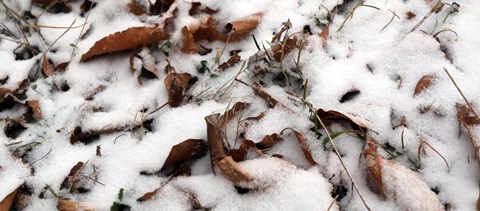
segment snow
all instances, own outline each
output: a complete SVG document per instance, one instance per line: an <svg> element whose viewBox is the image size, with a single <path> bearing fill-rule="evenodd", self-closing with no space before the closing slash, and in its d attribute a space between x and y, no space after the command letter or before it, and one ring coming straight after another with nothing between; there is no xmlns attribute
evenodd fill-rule
<svg viewBox="0 0 480 211"><path fill-rule="evenodd" d="M219 11L212 16L218 21L217 29L221 31L227 23L260 13L260 24L243 40L231 43L199 41L202 45L213 49L211 53L204 55L182 53L182 26L194 27L208 18L207 14L188 16L192 1L176 1L164 14L135 16L128 9L129 0L101 0L85 15L80 15L80 1L72 1L72 12L55 14L47 12L39 5L26 0L6 0L6 5L17 12L28 11L39 18L28 22L39 27L25 33L31 45L38 47L40 53L28 59L17 60L15 55L23 49L16 49L26 40L4 8L0 5L0 87L16 91L21 80L30 79L23 100L38 100L42 114L41 120L27 123L28 128L15 139L0 131L0 200L23 184L34 191L24 210L54 210L59 200L48 191L40 198L45 187L49 186L63 198L68 198L98 210L108 210L117 197L121 187L125 190L123 202L136 210L190 210L192 195L206 208L222 210L327 210L339 189L344 189L330 210L366 210L363 202L330 144L322 145L327 131L312 122L314 116L302 100L303 85L308 78L305 101L317 109L334 110L351 116L368 127L367 136L376 139L384 148L379 147L378 153L386 159L396 160L395 165L383 164L386 199L371 187L370 177L362 153L366 142L358 136L344 133L335 138L334 142L347 168L368 206L374 210L426 210L419 201L433 200L438 206L434 209L474 210L478 199L480 170L468 132L458 122L456 104L465 102L444 70L449 72L476 109L480 103L479 75L480 23L480 1L458 1L460 8L443 22L453 1L448 0L440 12L431 14L416 30L410 32L430 11L435 2L392 0L386 1L366 0L344 24L348 11L359 1L315 0L253 0L233 1L203 0L202 5ZM238 165L253 177L253 182L243 184L251 190L247 193L239 193L232 182L219 173L213 175L209 155L190 161L191 176L167 177L164 172L152 175L143 175L139 172L156 172L161 169L172 147L188 139L207 139L205 117L215 113L224 113L238 101L250 104L225 126L225 142L237 148L244 138L259 143L266 135L277 133L284 139L258 157L250 155ZM148 50L138 49L101 56L86 62L79 62L82 55L99 40L108 35L135 26L163 27L165 19L173 16L174 7L178 9L168 57L153 46ZM292 25L288 33L306 41L297 65L298 48L285 56L283 65L293 85L286 88L277 61L271 67L260 61L251 65L258 50L250 34L268 49L273 35L289 20ZM168 101L164 69L168 61L180 73L186 72L199 79L186 94L192 99L175 108L167 106L153 113L148 114ZM61 187L71 168L80 161L85 163L80 184L90 190L85 193L72 193ZM119 131L101 135L90 143L70 143L70 138L78 126L83 131L122 127ZM139 53L144 61L158 70L158 78L144 80L142 85L137 83L138 70L142 69L142 60L134 60L135 73L131 73L129 52ZM265 84L264 90L284 105L272 108L249 87L234 78L248 84L259 81ZM46 55L54 65L71 62L66 70L46 78L41 72L41 59L47 49ZM316 26L316 19L328 24L325 19L336 5L350 2L332 20L326 43L318 35L324 28ZM17 103L13 108L0 108L0 128L6 128L6 119L18 119L28 108ZM295 129L304 135L312 155L318 165L312 166L305 157L293 132L285 128ZM229 52L239 50L242 61L223 71L215 71L216 67L230 58ZM415 85L424 75L434 75L433 84L414 97ZM21 146L33 142L40 142L22 158L16 158L12 153ZM336 122L328 127L330 134L352 129L348 124ZM152 119L151 132L132 128L143 120ZM345 102L338 101L351 89L360 90L359 95ZM144 202L136 201L140 196L161 187L153 198ZM197 71L205 60L211 71L203 74ZM262 114L266 115L260 119L241 122L246 118ZM309 25L313 35L303 33L304 25ZM407 126L392 126L399 123L403 115ZM476 125L473 135L478 138L480 134ZM408 19L406 12L415 13L415 17ZM268 69L265 78L258 71ZM141 5L149 5L147 0L139 0ZM293 71L298 65L302 76ZM97 146L101 147L101 156L96 154ZM272 154L281 154L283 159L275 158ZM224 48L223 55L215 56Z"/></svg>

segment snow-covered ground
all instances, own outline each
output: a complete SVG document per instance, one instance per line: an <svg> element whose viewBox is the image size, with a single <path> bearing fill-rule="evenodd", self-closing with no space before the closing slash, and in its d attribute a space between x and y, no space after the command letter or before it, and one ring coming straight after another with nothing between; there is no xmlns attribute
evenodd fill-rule
<svg viewBox="0 0 480 211"><path fill-rule="evenodd" d="M0 207L10 208L9 194L17 196L10 209L29 210L65 210L74 204L78 210L189 210L193 209L240 210L476 210L479 193L479 162L474 145L480 138L478 115L469 109L461 92L478 113L480 101L480 1L392 0L261 0L224 1L204 0L199 3L185 0L166 1L162 4L143 0L68 1L64 4L46 0L3 0L0 6L0 111L0 185ZM235 154L241 145L246 149L240 157Z"/></svg>

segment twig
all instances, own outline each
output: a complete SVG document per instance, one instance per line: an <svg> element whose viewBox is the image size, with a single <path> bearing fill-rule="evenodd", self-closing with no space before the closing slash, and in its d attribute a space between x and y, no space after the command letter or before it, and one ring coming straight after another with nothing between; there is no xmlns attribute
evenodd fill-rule
<svg viewBox="0 0 480 211"><path fill-rule="evenodd" d="M418 149L418 159L420 163L421 159L421 154L422 144L426 144L428 146L442 158L446 164L448 170L450 173L450 168L448 163L444 156L443 156L432 146L427 142L425 141L421 141L419 146Z"/></svg>
<svg viewBox="0 0 480 211"><path fill-rule="evenodd" d="M32 165L46 157L48 154L49 156L49 154L52 150L51 148L45 155L35 161L28 165L28 167L32 166Z"/></svg>
<svg viewBox="0 0 480 211"><path fill-rule="evenodd" d="M64 31L52 44L48 46L48 47L44 52L40 58L43 58L45 55L55 43L69 31L76 21L76 19L75 19L67 30Z"/></svg>
<svg viewBox="0 0 480 211"><path fill-rule="evenodd" d="M328 208L327 207L327 211L328 211L332 208L340 194L337 194L334 199L330 204Z"/></svg>
<svg viewBox="0 0 480 211"><path fill-rule="evenodd" d="M471 104L467 99L462 91L457 84L453 78L450 74L448 70L444 67L443 70L446 72L450 79L453 83L458 91L461 95L464 100L467 104L473 113L477 118L478 119L480 119L480 118L476 112L473 108Z"/></svg>
<svg viewBox="0 0 480 211"><path fill-rule="evenodd" d="M389 24L390 26L390 24L394 19L396 16L399 20L400 18L396 13L389 9L389 10L393 15L389 22L379 31L383 31Z"/></svg>
<svg viewBox="0 0 480 211"><path fill-rule="evenodd" d="M423 19L419 21L408 33L410 33L417 29L419 26L423 24L423 22L435 12L436 12L440 11L443 5L443 3L439 0L432 8L429 13L422 18Z"/></svg>

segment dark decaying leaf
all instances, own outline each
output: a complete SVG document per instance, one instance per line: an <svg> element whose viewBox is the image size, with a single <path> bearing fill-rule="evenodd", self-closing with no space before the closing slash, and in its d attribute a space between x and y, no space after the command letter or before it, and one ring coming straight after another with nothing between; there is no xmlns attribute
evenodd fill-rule
<svg viewBox="0 0 480 211"><path fill-rule="evenodd" d="M158 43L169 38L170 36L169 34L156 27L132 27L123 31L112 34L99 40L84 54L82 56L80 61L84 62L94 57L110 53L115 52L132 49L153 44Z"/></svg>
<svg viewBox="0 0 480 211"><path fill-rule="evenodd" d="M425 75L418 81L415 88L414 95L412 96L417 96L419 94L424 91L431 86L433 82L436 77L433 75Z"/></svg>
<svg viewBox="0 0 480 211"><path fill-rule="evenodd" d="M241 57L239 55L235 53L236 54L234 54L225 62L218 66L218 68L221 72L222 71L228 68L233 66L241 60Z"/></svg>
<svg viewBox="0 0 480 211"><path fill-rule="evenodd" d="M27 129L27 126L26 126L23 118L19 118L18 120L14 120L7 118L5 119L4 120L5 124L4 129L4 134L9 138L14 139L18 137L23 131Z"/></svg>
<svg viewBox="0 0 480 211"><path fill-rule="evenodd" d="M17 188L6 196L1 202L0 200L0 210L3 211L7 211L11 208L16 194L18 190L18 188Z"/></svg>
<svg viewBox="0 0 480 211"><path fill-rule="evenodd" d="M172 147L172 148L168 156L163 165L162 169L169 166L179 162L188 160L192 158L195 158L200 157L206 154L208 149L206 144L204 140L200 139L188 139Z"/></svg>
<svg viewBox="0 0 480 211"><path fill-rule="evenodd" d="M231 156L234 161L239 162L246 160L248 154L254 154L256 158L257 157L262 155L262 151L258 150L254 142L250 140L244 140L238 149L233 149L229 150L226 156Z"/></svg>
<svg viewBox="0 0 480 211"><path fill-rule="evenodd" d="M186 89L189 82L192 77L189 73L168 73L164 81L167 92L169 97L168 104L172 107L176 107L180 105L183 99L183 94Z"/></svg>
<svg viewBox="0 0 480 211"><path fill-rule="evenodd" d="M479 138L476 131L480 130L479 129L480 124L480 120L470 108L464 105L457 103L456 106L457 112L457 116L460 122L466 129L470 137L470 140L474 149L477 160L480 164L480 136Z"/></svg>
<svg viewBox="0 0 480 211"><path fill-rule="evenodd" d="M13 155L19 158L23 158L27 153L37 146L41 144L40 142L30 142L32 143L25 144L19 147L14 150Z"/></svg>
<svg viewBox="0 0 480 211"><path fill-rule="evenodd" d="M80 161L75 165L72 167L68 175L64 180L61 185L61 189L64 189L69 188L76 185L80 180L77 176L84 167L84 163Z"/></svg>
<svg viewBox="0 0 480 211"><path fill-rule="evenodd" d="M233 160L232 156L227 156L223 158L223 159L216 163L216 165L220 170L224 176L234 183L235 185L239 185L243 182L249 182L253 180L253 177L247 172L243 170L237 162Z"/></svg>
<svg viewBox="0 0 480 211"><path fill-rule="evenodd" d="M360 90L359 90L355 88L353 89L352 89L347 92L340 98L339 102L342 103L349 101L353 99L359 95L360 94Z"/></svg>
<svg viewBox="0 0 480 211"><path fill-rule="evenodd" d="M254 82L252 85L255 95L259 96L260 97L266 101L269 105L272 108L277 106L277 105L281 107L288 109L286 110L291 110L283 104L271 96L270 94L263 90L262 85L261 86L258 82Z"/></svg>
<svg viewBox="0 0 480 211"><path fill-rule="evenodd" d="M150 13L153 15L158 15L169 10L170 6L176 1L174 0L156 0L154 4L150 6Z"/></svg>
<svg viewBox="0 0 480 211"><path fill-rule="evenodd" d="M85 0L80 7L81 13L82 15L89 11L89 10L94 8L96 6L96 2L94 2L90 0Z"/></svg>
<svg viewBox="0 0 480 211"><path fill-rule="evenodd" d="M199 2L192 2L191 5L191 9L189 11L189 15L192 16L197 15L203 13L212 15L218 12L218 10L211 9L210 7L204 6Z"/></svg>
<svg viewBox="0 0 480 211"><path fill-rule="evenodd" d="M338 123L342 121L350 122L351 123L353 128L361 130L361 132L365 132L368 128L365 123L359 119L350 115L344 114L340 112L331 110L327 111L318 108L317 113L318 116L328 128L332 123Z"/></svg>
<svg viewBox="0 0 480 211"><path fill-rule="evenodd" d="M409 12L405 13L407 20L409 20L416 17L416 14L412 13L414 12L408 11Z"/></svg>

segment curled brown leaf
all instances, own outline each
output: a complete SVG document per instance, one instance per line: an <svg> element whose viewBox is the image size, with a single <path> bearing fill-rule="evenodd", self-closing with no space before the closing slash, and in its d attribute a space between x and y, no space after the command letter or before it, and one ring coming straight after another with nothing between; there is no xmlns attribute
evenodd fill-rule
<svg viewBox="0 0 480 211"><path fill-rule="evenodd" d="M246 160L249 153L252 153L256 155L254 156L258 156L262 155L262 151L258 150L254 142L250 140L244 140L238 149L233 149L229 150L226 156L231 156L234 161L239 162Z"/></svg>
<svg viewBox="0 0 480 211"><path fill-rule="evenodd" d="M249 182L253 180L253 178L249 173L242 169L240 165L235 161L233 159L231 156L227 156L223 158L223 159L216 163L216 165L220 170L222 174L236 185L240 185L240 183L245 182Z"/></svg>
<svg viewBox="0 0 480 211"><path fill-rule="evenodd" d="M5 211L11 210L10 209L12 205L16 194L19 189L20 188L17 188L6 196L1 202L0 200L0 210Z"/></svg>
<svg viewBox="0 0 480 211"><path fill-rule="evenodd" d="M159 42L167 39L171 36L169 34L156 27L132 27L123 31L112 34L99 40L84 54L82 56L80 61L84 62L94 57L110 53L115 52L132 49L139 47L145 46Z"/></svg>
<svg viewBox="0 0 480 211"><path fill-rule="evenodd" d="M203 139L188 139L172 147L172 148L168 156L163 165L162 169L169 166L179 162L188 160L192 158L199 157L205 155L207 152L207 146Z"/></svg>
<svg viewBox="0 0 480 211"><path fill-rule="evenodd" d="M431 86L433 82L436 77L433 75L425 75L418 81L416 86L415 89L413 97L414 95L414 97L418 95L419 94L424 91Z"/></svg>
<svg viewBox="0 0 480 211"><path fill-rule="evenodd" d="M168 104L172 107L176 107L180 105L183 99L183 94L185 90L186 90L192 76L188 73L179 73L171 72L173 73L168 73L165 79L164 80L165 86L169 97Z"/></svg>

